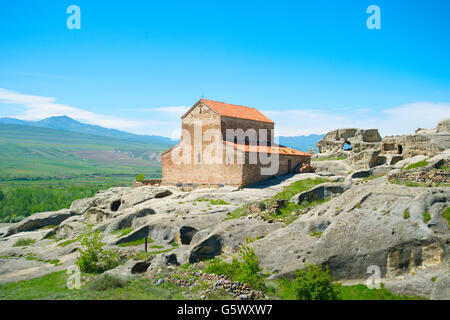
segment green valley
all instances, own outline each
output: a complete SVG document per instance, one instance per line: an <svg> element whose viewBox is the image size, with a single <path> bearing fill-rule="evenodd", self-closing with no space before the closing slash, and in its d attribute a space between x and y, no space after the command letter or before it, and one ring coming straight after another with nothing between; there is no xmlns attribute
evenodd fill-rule
<svg viewBox="0 0 450 320"><path fill-rule="evenodd" d="M161 176L161 168L158 158L159 153L169 148L170 144L162 142L145 142L121 139L69 131L58 130L21 125L5 124L0 124L0 222L7 222L17 221L35 212L61 209L69 206L73 200L93 195L96 191L114 186L130 186L136 174L141 173L147 178L157 178Z"/></svg>

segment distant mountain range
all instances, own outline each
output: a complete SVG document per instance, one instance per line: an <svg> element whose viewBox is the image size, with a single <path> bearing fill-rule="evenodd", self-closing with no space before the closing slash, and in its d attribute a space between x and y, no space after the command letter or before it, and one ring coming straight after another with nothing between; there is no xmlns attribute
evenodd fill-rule
<svg viewBox="0 0 450 320"><path fill-rule="evenodd" d="M324 137L324 134L310 134L312 135L304 136L294 136L290 137L280 136L279 139L279 144L293 148L299 150L306 152L312 149L317 150L316 144Z"/></svg>
<svg viewBox="0 0 450 320"><path fill-rule="evenodd" d="M147 143L160 143L173 145L177 142L170 139L171 138L154 135L138 135L114 129L110 129L95 125L85 124L77 121L67 116L54 116L38 121L28 121L11 118L0 118L0 123L6 124L23 125L58 130L68 131L119 139ZM313 148L316 149L316 144L324 135L311 134L307 136L294 136L290 137L282 136L279 137L279 143L286 146L306 152Z"/></svg>
<svg viewBox="0 0 450 320"><path fill-rule="evenodd" d="M28 121L11 118L0 118L0 123L6 124L23 125L58 130L70 131L75 132L88 134L107 137L138 142L174 144L174 141L166 137L154 135L138 135L114 129L110 129L95 125L85 124L77 121L67 116L54 116L38 121Z"/></svg>

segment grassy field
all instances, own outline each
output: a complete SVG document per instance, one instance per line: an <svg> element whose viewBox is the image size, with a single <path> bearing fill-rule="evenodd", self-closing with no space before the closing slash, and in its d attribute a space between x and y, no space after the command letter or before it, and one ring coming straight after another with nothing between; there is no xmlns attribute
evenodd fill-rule
<svg viewBox="0 0 450 320"><path fill-rule="evenodd" d="M130 186L136 174L141 173L147 178L161 178L161 167L156 158L159 153L169 148L170 144L158 143L146 143L65 131L17 125L0 124L0 222L16 222L36 212L57 210L63 208L67 208L73 200L93 196L96 191L116 186Z"/></svg>
<svg viewBox="0 0 450 320"><path fill-rule="evenodd" d="M156 300L173 299L181 300L186 298L186 294L189 288L178 286L170 282L166 282L158 286L152 283L148 278L142 277L138 277L127 282L120 283L111 281L107 283L100 283L96 281L89 282L80 289L68 290L67 285L68 275L63 271L61 271L38 278L5 284L0 284L0 300L28 300L32 299L47 300L71 300L78 299L91 300L112 299L119 300L123 299L142 300L152 299ZM393 294L383 287L380 289L370 289L364 285L342 286L342 300L411 300L422 299L418 297L398 296ZM272 299L295 300L295 295L292 286L292 282L285 280L273 280L268 282L267 290L266 294ZM226 295L224 292L216 291L207 296L207 299L231 299L233 296ZM85 275L87 277L93 277Z"/></svg>
<svg viewBox="0 0 450 320"><path fill-rule="evenodd" d="M344 300L424 300L420 297L402 296L393 294L382 285L380 289L370 289L366 286L361 284L356 285L346 286L341 286L341 299ZM284 300L296 300L293 282L286 279L269 280L267 286L268 294Z"/></svg>
<svg viewBox="0 0 450 320"><path fill-rule="evenodd" d="M50 178L79 177L90 175L108 176L117 175L134 175L138 173L144 173L148 175L160 175L160 163L155 159L156 155L170 147L168 144L148 143L137 142L71 132L25 126L0 124L0 151L1 163L0 180L46 179Z"/></svg>

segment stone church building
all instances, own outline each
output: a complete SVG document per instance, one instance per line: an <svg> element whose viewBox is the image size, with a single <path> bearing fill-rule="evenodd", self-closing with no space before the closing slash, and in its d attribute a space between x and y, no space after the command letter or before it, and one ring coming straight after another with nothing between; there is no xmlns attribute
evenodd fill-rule
<svg viewBox="0 0 450 320"><path fill-rule="evenodd" d="M196 185L224 185L243 186L276 176L298 171L301 165L310 163L310 155L300 151L274 143L274 122L254 108L203 99L199 99L182 117L182 130L180 143L161 154L162 170L162 184L169 185L173 184Z"/></svg>

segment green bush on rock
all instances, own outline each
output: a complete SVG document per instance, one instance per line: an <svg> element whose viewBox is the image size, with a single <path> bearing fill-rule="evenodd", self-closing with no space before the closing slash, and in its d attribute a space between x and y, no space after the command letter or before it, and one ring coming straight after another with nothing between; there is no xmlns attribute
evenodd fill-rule
<svg viewBox="0 0 450 320"><path fill-rule="evenodd" d="M91 273L101 273L107 270L114 268L120 264L120 258L118 252L111 250L103 250L104 243L102 241L103 235L98 231L92 231L92 227L88 227L85 233L81 234L78 238L82 247L79 250L80 255L76 263L82 272Z"/></svg>
<svg viewBox="0 0 450 320"><path fill-rule="evenodd" d="M329 272L328 266L324 270L321 266L315 265L310 265L304 270L297 270L296 273L297 278L294 281L294 289L297 299L302 300L336 300L340 299L341 291L341 286L334 282L334 277Z"/></svg>

